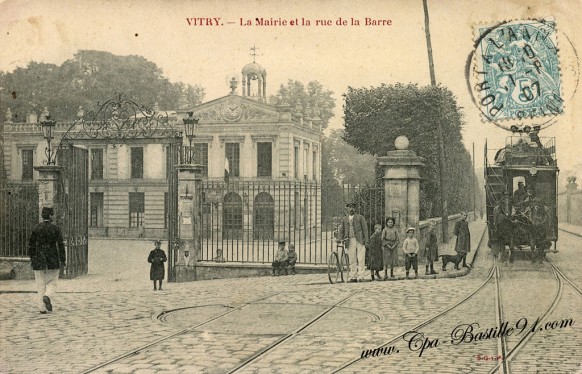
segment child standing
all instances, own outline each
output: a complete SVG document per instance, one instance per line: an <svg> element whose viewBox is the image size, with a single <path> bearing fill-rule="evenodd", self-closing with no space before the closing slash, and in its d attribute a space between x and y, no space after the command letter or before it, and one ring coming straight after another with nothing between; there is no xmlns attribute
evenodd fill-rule
<svg viewBox="0 0 582 374"><path fill-rule="evenodd" d="M380 224L376 224L374 227L374 232L370 238L370 244L367 252L369 259L368 265L371 272L371 280L374 281L376 276L379 281L381 279L379 271L383 269L382 235L382 228Z"/></svg>
<svg viewBox="0 0 582 374"><path fill-rule="evenodd" d="M430 275L439 274L434 270L433 263L434 261L438 261L438 250L437 237L435 232L435 228L436 224L432 219L429 224L429 229L427 234L426 243L426 253L427 263L425 273L425 275Z"/></svg>
<svg viewBox="0 0 582 374"><path fill-rule="evenodd" d="M285 246L286 242L281 241L278 245L278 249L275 255L275 258L272 264L272 268L273 276L280 275L281 271L279 270L284 269L287 267L287 251L285 250Z"/></svg>
<svg viewBox="0 0 582 374"><path fill-rule="evenodd" d="M415 229L411 227L406 230L407 237L403 243L403 248L405 259L406 278L409 279L409 271L412 266L415 272L415 277L418 278L418 257L419 245L418 240L414 237L415 233Z"/></svg>
<svg viewBox="0 0 582 374"><path fill-rule="evenodd" d="M157 280L159 283L159 290L162 290L162 283L165 276L165 270L164 263L167 259L165 252L160 248L161 244L160 240L155 240L155 249L151 251L148 257L148 262L151 263L150 276L150 280L152 280L154 284L154 291L158 289L156 282Z"/></svg>
<svg viewBox="0 0 582 374"><path fill-rule="evenodd" d="M390 268L390 277L394 278L393 272L393 268L395 260L396 253L396 249L399 243L399 237L397 229L394 227L395 223L395 219L392 217L388 217L386 220L386 226L382 232L383 259L384 265L384 280L388 280L387 273L388 268Z"/></svg>
<svg viewBox="0 0 582 374"><path fill-rule="evenodd" d="M296 274L295 270L295 266L297 259L297 254L295 251L294 244L290 243L288 246L287 259L287 264L289 267L293 275Z"/></svg>

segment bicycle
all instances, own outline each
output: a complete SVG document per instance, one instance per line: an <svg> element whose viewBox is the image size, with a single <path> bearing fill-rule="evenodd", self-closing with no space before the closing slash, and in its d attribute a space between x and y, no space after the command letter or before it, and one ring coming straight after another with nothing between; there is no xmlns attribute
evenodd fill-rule
<svg viewBox="0 0 582 374"><path fill-rule="evenodd" d="M330 283L333 284L340 282L340 281L345 283L349 281L349 275L350 271L349 262L349 257L346 251L346 247L345 242L338 242L336 248L330 255L328 259L328 278Z"/></svg>

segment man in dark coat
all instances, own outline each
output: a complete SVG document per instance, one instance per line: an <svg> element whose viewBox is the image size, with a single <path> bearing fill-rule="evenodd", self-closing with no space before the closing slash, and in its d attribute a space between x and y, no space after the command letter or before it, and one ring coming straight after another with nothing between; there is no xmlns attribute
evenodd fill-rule
<svg viewBox="0 0 582 374"><path fill-rule="evenodd" d="M456 222L454 229L454 233L457 237L455 245L455 251L462 257L463 261L463 267L469 267L466 262L466 257L470 249L470 233L467 220L467 213L462 211L460 220Z"/></svg>
<svg viewBox="0 0 582 374"><path fill-rule="evenodd" d="M34 271L38 295L38 304L41 315L52 311L51 297L55 294L60 270L66 268L66 257L63 237L60 229L55 224L51 223L51 219L54 213L53 208L43 207L41 214L43 221L34 227L30 236L28 248L32 267Z"/></svg>
<svg viewBox="0 0 582 374"><path fill-rule="evenodd" d="M349 214L343 217L340 225L337 240L338 242L347 241L347 249L350 265L350 281L364 281L365 269L366 247L369 243L369 234L367 225L365 219L362 215L355 213L356 204L350 203L346 205Z"/></svg>

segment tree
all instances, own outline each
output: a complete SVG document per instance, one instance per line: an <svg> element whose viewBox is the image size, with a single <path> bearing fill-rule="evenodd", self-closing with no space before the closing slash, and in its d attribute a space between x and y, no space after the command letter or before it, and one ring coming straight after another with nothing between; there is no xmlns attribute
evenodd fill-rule
<svg viewBox="0 0 582 374"><path fill-rule="evenodd" d="M286 86L281 85L276 95L271 95L269 99L269 103L276 104L281 101L290 105L293 111L298 111L304 114L312 117L316 114L321 120L322 128L326 128L330 119L334 116L333 111L335 107L335 100L332 96L333 92L329 90L325 90L321 84L317 81L312 81L308 83L306 88L300 81L289 79Z"/></svg>
<svg viewBox="0 0 582 374"><path fill-rule="evenodd" d="M74 57L59 65L30 62L26 68L18 68L10 73L0 73L0 113L5 113L8 108L13 112L13 122L24 122L28 113L35 112L38 116L47 106L52 117L60 121L73 121L80 106L93 109L98 103L114 97L114 94L123 92L131 99L142 105L153 106L156 101L161 109L174 109L178 104L183 91L186 96L186 100L192 105L202 102L205 90L199 85L193 86L180 83L171 83L163 74L162 70L153 63L140 56L117 56L108 52L83 50L75 53Z"/></svg>
<svg viewBox="0 0 582 374"><path fill-rule="evenodd" d="M401 84L391 85L383 84L379 87L363 88L358 89L349 87L345 97L344 113L345 123L344 140L360 151L375 154L383 154L394 149L394 139L403 134L410 140L410 148L426 160L420 184L421 219L440 215L440 202L437 131L439 121L445 135L444 145L447 152L445 161L448 166L445 171L447 180L454 181L449 188L449 214L470 208L469 195L472 190L472 168L470 156L463 145L461 132L465 123L461 112L452 93L446 88L439 86L418 87L414 84L405 85Z"/></svg>
<svg viewBox="0 0 582 374"><path fill-rule="evenodd" d="M362 185L366 183L370 184L374 184L375 176L375 169L376 160L374 156L369 154L360 152L342 139L343 134L343 130L332 130L329 135L323 138L322 145L322 173L324 178L329 178L337 180L340 184L347 184Z"/></svg>

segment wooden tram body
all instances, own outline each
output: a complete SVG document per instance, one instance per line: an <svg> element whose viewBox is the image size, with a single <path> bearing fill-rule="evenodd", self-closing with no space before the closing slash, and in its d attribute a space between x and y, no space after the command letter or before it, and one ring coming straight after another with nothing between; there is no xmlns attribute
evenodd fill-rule
<svg viewBox="0 0 582 374"><path fill-rule="evenodd" d="M558 238L558 227L557 179L559 171L557 164L555 138L543 138L538 136L539 127L531 131L517 131L506 138L505 146L500 149L488 149L485 143L485 169L486 210L489 238L489 246L495 253L508 253L510 257L517 250L531 251L531 259L538 258L541 262L553 241L555 251Z"/></svg>

